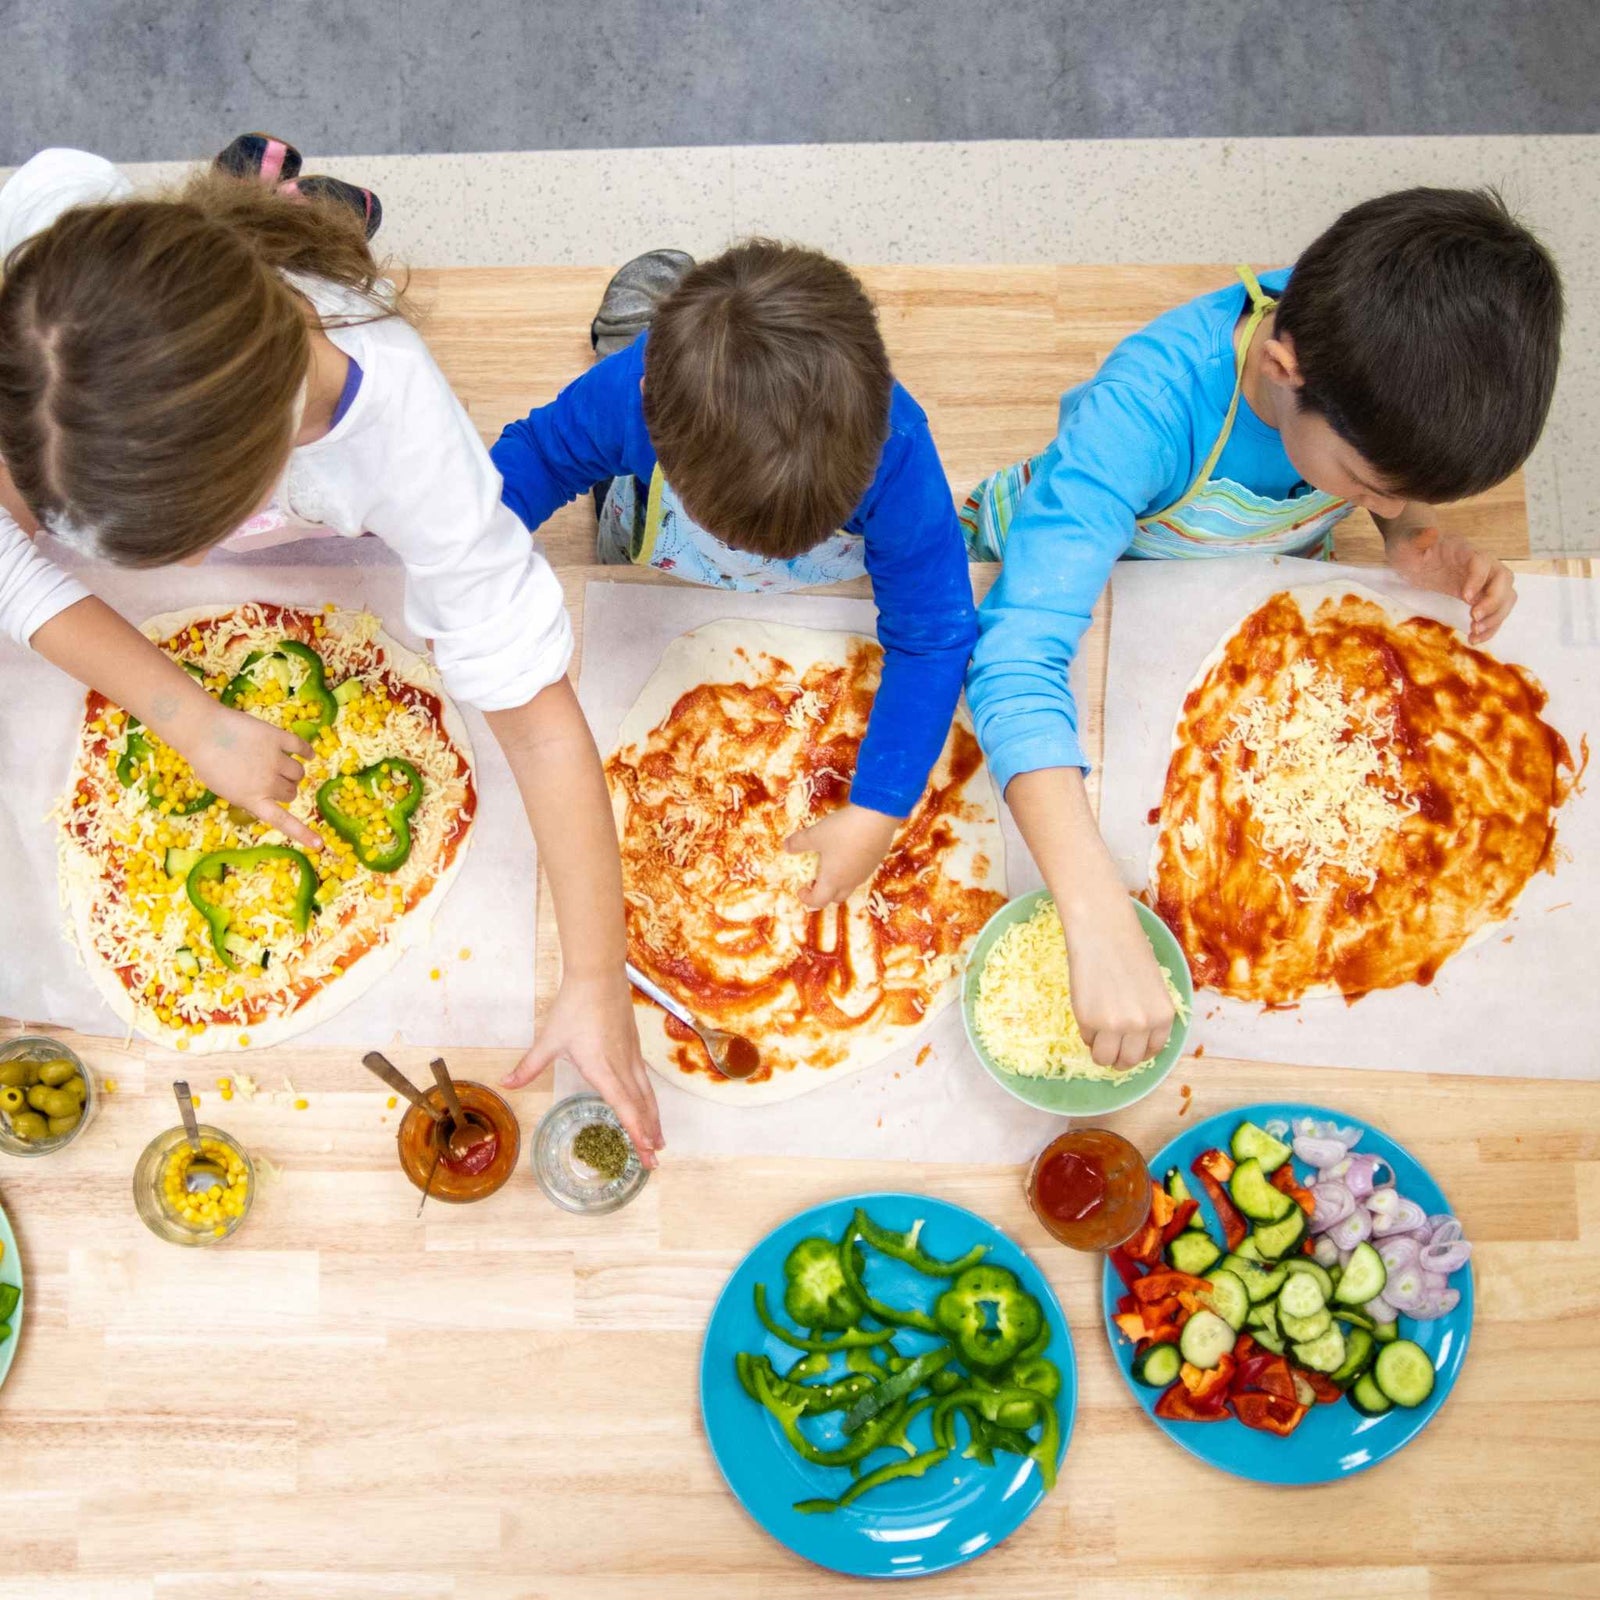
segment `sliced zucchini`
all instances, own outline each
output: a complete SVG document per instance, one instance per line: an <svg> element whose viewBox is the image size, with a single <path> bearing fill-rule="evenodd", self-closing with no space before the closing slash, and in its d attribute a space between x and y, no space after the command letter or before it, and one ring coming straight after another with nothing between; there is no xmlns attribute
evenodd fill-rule
<svg viewBox="0 0 1600 1600"><path fill-rule="evenodd" d="M1407 1408L1418 1406L1428 1399L1434 1387L1435 1374L1432 1360L1424 1350L1411 1340L1397 1339L1384 1345L1378 1354L1373 1369L1373 1376L1378 1387L1385 1397L1395 1404Z"/></svg>
<svg viewBox="0 0 1600 1600"><path fill-rule="evenodd" d="M1155 1388L1164 1389L1177 1379L1182 1360L1177 1346L1167 1343L1152 1345L1133 1360L1133 1376L1139 1383Z"/></svg>
<svg viewBox="0 0 1600 1600"><path fill-rule="evenodd" d="M1222 1258L1223 1252L1207 1233L1185 1230L1177 1235L1167 1247L1166 1254L1169 1264L1176 1270L1197 1277L1206 1275Z"/></svg>
<svg viewBox="0 0 1600 1600"><path fill-rule="evenodd" d="M1234 1273L1224 1269L1219 1269L1206 1275L1211 1288L1198 1296L1203 1304L1221 1316L1236 1332L1244 1327L1251 1305L1246 1287Z"/></svg>
<svg viewBox="0 0 1600 1600"><path fill-rule="evenodd" d="M1219 1365L1221 1358L1233 1350L1237 1337L1235 1330L1223 1317L1209 1310L1201 1310L1192 1314L1182 1330L1179 1347L1182 1359L1199 1368L1209 1370Z"/></svg>
<svg viewBox="0 0 1600 1600"><path fill-rule="evenodd" d="M1341 1304L1361 1306L1381 1294L1387 1280L1387 1269L1377 1251L1368 1243L1363 1242L1357 1246L1346 1264L1334 1292L1335 1300Z"/></svg>
<svg viewBox="0 0 1600 1600"><path fill-rule="evenodd" d="M1243 1282L1253 1304L1269 1300L1275 1296L1285 1280L1286 1274L1278 1267L1271 1267L1237 1254L1224 1256L1220 1264L1223 1269L1231 1272Z"/></svg>
<svg viewBox="0 0 1600 1600"><path fill-rule="evenodd" d="M1264 1261L1277 1261L1291 1256L1300 1246L1306 1236L1307 1224L1304 1212L1290 1199L1290 1213L1276 1223L1256 1227L1244 1244L1253 1244L1256 1252Z"/></svg>
<svg viewBox="0 0 1600 1600"><path fill-rule="evenodd" d="M1333 1382L1344 1388L1349 1388L1371 1363L1377 1346L1370 1332L1360 1327L1351 1327L1345 1330L1345 1358L1342 1364L1330 1374Z"/></svg>
<svg viewBox="0 0 1600 1600"><path fill-rule="evenodd" d="M1311 1341L1295 1342L1292 1347L1294 1359L1311 1371L1329 1374L1339 1369L1346 1359L1347 1345L1343 1333L1331 1322L1322 1335Z"/></svg>
<svg viewBox="0 0 1600 1600"><path fill-rule="evenodd" d="M1278 1297L1279 1315L1288 1315L1303 1319L1314 1315L1326 1306L1327 1298L1320 1283L1309 1275L1287 1273Z"/></svg>
<svg viewBox="0 0 1600 1600"><path fill-rule="evenodd" d="M174 960L177 970L184 975L190 977L198 975L200 968L199 960L192 949L187 946L182 946L175 953Z"/></svg>
<svg viewBox="0 0 1600 1600"><path fill-rule="evenodd" d="M1379 1388L1371 1372L1361 1374L1348 1393L1351 1403L1361 1413L1368 1416L1380 1416L1391 1409L1392 1403Z"/></svg>
<svg viewBox="0 0 1600 1600"><path fill-rule="evenodd" d="M1314 1278L1322 1289L1324 1303L1332 1298L1334 1284L1331 1274L1319 1264L1310 1258L1297 1256L1282 1262L1288 1273L1303 1273Z"/></svg>
<svg viewBox="0 0 1600 1600"><path fill-rule="evenodd" d="M199 850L176 847L168 847L165 852L162 868L168 877L186 878L193 866L201 859L204 852Z"/></svg>
<svg viewBox="0 0 1600 1600"><path fill-rule="evenodd" d="M1229 1191L1234 1203L1243 1215L1255 1222L1274 1223L1283 1221L1292 1210L1298 1209L1293 1199L1269 1183L1259 1161L1252 1157L1238 1163L1230 1179Z"/></svg>
<svg viewBox="0 0 1600 1600"><path fill-rule="evenodd" d="M1301 1317L1283 1310L1280 1299L1278 1313L1278 1327L1285 1337L1297 1343L1310 1343L1320 1338L1333 1324L1332 1314L1324 1307L1308 1317Z"/></svg>
<svg viewBox="0 0 1600 1600"><path fill-rule="evenodd" d="M1291 1146L1248 1120L1239 1125L1232 1136L1231 1153L1237 1163L1253 1158L1258 1161L1263 1172L1269 1175L1286 1162L1292 1154Z"/></svg>
<svg viewBox="0 0 1600 1600"><path fill-rule="evenodd" d="M1251 1336L1259 1346L1273 1354L1283 1355L1287 1348L1287 1343L1279 1332L1263 1327L1251 1330Z"/></svg>
<svg viewBox="0 0 1600 1600"><path fill-rule="evenodd" d="M1397 1322L1387 1322L1385 1323L1376 1323L1372 1330L1375 1341L1379 1344L1387 1344L1398 1340L1398 1329Z"/></svg>

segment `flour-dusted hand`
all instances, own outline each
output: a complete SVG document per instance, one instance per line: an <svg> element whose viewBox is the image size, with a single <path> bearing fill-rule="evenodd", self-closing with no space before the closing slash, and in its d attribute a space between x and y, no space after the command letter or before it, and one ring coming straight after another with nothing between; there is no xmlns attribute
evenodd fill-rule
<svg viewBox="0 0 1600 1600"><path fill-rule="evenodd" d="M1406 580L1418 586L1461 599L1470 609L1469 643L1482 645L1494 636L1517 602L1513 575L1505 563L1482 552L1460 535L1429 526L1389 543L1388 562Z"/></svg>
<svg viewBox="0 0 1600 1600"><path fill-rule="evenodd" d="M311 746L292 732L212 701L191 735L186 724L173 730L171 740L207 788L251 813L299 845L318 851L323 843L315 831L285 809L294 799L303 774L301 761L313 755Z"/></svg>
<svg viewBox="0 0 1600 1600"><path fill-rule="evenodd" d="M799 830L786 840L785 849L790 853L816 852L819 858L816 877L800 898L811 910L842 902L872 875L889 850L901 819L848 803L807 828Z"/></svg>
<svg viewBox="0 0 1600 1600"><path fill-rule="evenodd" d="M664 1143L658 1109L639 1044L633 1009L631 987L620 967L614 975L566 976L535 1043L515 1069L502 1080L506 1087L519 1088L534 1080L559 1057L565 1056L615 1111L645 1167L654 1167Z"/></svg>

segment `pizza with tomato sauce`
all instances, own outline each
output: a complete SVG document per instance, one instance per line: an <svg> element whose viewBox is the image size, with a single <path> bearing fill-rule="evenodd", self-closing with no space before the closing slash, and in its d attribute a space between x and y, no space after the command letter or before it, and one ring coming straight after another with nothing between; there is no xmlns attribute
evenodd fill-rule
<svg viewBox="0 0 1600 1600"><path fill-rule="evenodd" d="M786 853L787 838L845 802L879 678L881 648L865 636L729 620L706 625L673 641L627 716L606 766L622 853L630 958L707 1025L752 1039L762 1060L754 1076L732 1082L716 1075L699 1041L657 1007L636 996L644 1055L654 1069L698 1095L740 1104L771 1103L814 1090L877 1061L918 1035L955 994L964 957L987 919L1004 903L1002 846L993 787L964 711L958 714L922 797L875 874L842 905L811 912L799 897L815 876L815 855Z"/></svg>
<svg viewBox="0 0 1600 1600"><path fill-rule="evenodd" d="M198 1054L267 1046L312 1027L374 985L422 932L463 861L477 807L470 741L459 713L443 694L431 665L389 636L370 613L252 603L153 617L143 631L216 698L241 711L293 730L313 746L291 811L318 831L324 848L309 852L204 788L180 753L99 693L88 693L70 785L59 806L61 887L74 938L94 983L124 1024L160 1044Z"/></svg>
<svg viewBox="0 0 1600 1600"><path fill-rule="evenodd" d="M1335 583L1279 591L1244 619L1201 667L1178 719L1161 803L1148 898L1184 946L1197 985L1272 1007L1327 993L1354 999L1373 990L1431 981L1444 962L1506 921L1534 873L1554 869L1556 817L1574 782L1573 756L1561 734L1542 717L1547 693L1528 671L1468 645L1456 630L1357 586Z"/></svg>

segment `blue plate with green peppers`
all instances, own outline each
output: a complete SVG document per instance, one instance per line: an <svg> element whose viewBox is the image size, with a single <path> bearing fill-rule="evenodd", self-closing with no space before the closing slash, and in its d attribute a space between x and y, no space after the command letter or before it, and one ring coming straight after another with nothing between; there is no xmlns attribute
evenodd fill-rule
<svg viewBox="0 0 1600 1600"><path fill-rule="evenodd" d="M5 1211L0 1208L0 1384L4 1383L12 1365L22 1321L22 1274L20 1257L15 1236Z"/></svg>
<svg viewBox="0 0 1600 1600"><path fill-rule="evenodd" d="M970 1561L1013 1534L1055 1484L1074 1420L1077 1371L1067 1323L1054 1292L1028 1256L993 1225L967 1210L923 1195L880 1193L829 1201L784 1223L759 1243L731 1276L713 1311L701 1358L701 1407L712 1451L734 1495L761 1527L789 1549L821 1566L855 1577L928 1575Z"/></svg>

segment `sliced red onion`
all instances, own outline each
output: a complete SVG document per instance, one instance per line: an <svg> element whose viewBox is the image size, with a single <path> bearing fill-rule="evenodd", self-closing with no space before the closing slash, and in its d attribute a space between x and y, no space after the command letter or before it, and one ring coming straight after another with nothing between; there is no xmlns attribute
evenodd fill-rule
<svg viewBox="0 0 1600 1600"><path fill-rule="evenodd" d="M1431 1295L1436 1295L1448 1287L1448 1278L1446 1274L1427 1269L1425 1264L1419 1263L1422 1268L1422 1277L1425 1290Z"/></svg>
<svg viewBox="0 0 1600 1600"><path fill-rule="evenodd" d="M1411 1266L1394 1273L1390 1273L1381 1296L1400 1312L1415 1315L1429 1299L1429 1292L1421 1267Z"/></svg>
<svg viewBox="0 0 1600 1600"><path fill-rule="evenodd" d="M1364 1153L1350 1157L1343 1172L1337 1174L1329 1173L1324 1176L1340 1176L1358 1200L1366 1198L1375 1191L1378 1169L1388 1166L1380 1156Z"/></svg>
<svg viewBox="0 0 1600 1600"><path fill-rule="evenodd" d="M1303 1162L1320 1172L1335 1166L1346 1158L1348 1152L1346 1146L1336 1140L1299 1136L1293 1140L1294 1154Z"/></svg>
<svg viewBox="0 0 1600 1600"><path fill-rule="evenodd" d="M1462 1224L1451 1214L1433 1214L1426 1219L1431 1243L1448 1243L1460 1239L1463 1233Z"/></svg>
<svg viewBox="0 0 1600 1600"><path fill-rule="evenodd" d="M1426 1227L1426 1214L1420 1205L1402 1198L1394 1211L1378 1211L1369 1203L1368 1209L1373 1211L1372 1230L1374 1236L1379 1237L1418 1231ZM1379 1191L1383 1193L1392 1193L1395 1191Z"/></svg>
<svg viewBox="0 0 1600 1600"><path fill-rule="evenodd" d="M1311 1187L1315 1205L1310 1222L1311 1231L1318 1233L1325 1232L1351 1215L1357 1208L1357 1201L1344 1184L1328 1181L1319 1181Z"/></svg>
<svg viewBox="0 0 1600 1600"><path fill-rule="evenodd" d="M1347 1266L1354 1253L1355 1247L1336 1247L1340 1268Z"/></svg>
<svg viewBox="0 0 1600 1600"><path fill-rule="evenodd" d="M1420 1255L1420 1265L1426 1270L1447 1276L1465 1265L1472 1252L1471 1244L1459 1238L1441 1242L1436 1231L1432 1240L1421 1248Z"/></svg>
<svg viewBox="0 0 1600 1600"><path fill-rule="evenodd" d="M1391 1219L1398 1213L1403 1199L1392 1186L1375 1190L1365 1197L1367 1207L1375 1221L1380 1218Z"/></svg>
<svg viewBox="0 0 1600 1600"><path fill-rule="evenodd" d="M1396 1322L1399 1314L1383 1293L1364 1304L1362 1310L1376 1323L1383 1324Z"/></svg>
<svg viewBox="0 0 1600 1600"><path fill-rule="evenodd" d="M1357 1126L1342 1126L1329 1120L1325 1121L1303 1117L1295 1120L1292 1126L1295 1137L1337 1141L1345 1146L1347 1150L1354 1148L1359 1142L1364 1130Z"/></svg>
<svg viewBox="0 0 1600 1600"><path fill-rule="evenodd" d="M1337 1265L1343 1265L1346 1253L1339 1250L1332 1240L1326 1237L1318 1237L1313 1241L1312 1257L1317 1263L1327 1269Z"/></svg>
<svg viewBox="0 0 1600 1600"><path fill-rule="evenodd" d="M1428 1292L1420 1308L1414 1314L1417 1320L1426 1321L1436 1320L1454 1310L1460 1300L1459 1291L1447 1287Z"/></svg>
<svg viewBox="0 0 1600 1600"><path fill-rule="evenodd" d="M1355 1246L1371 1237L1373 1226L1372 1218L1365 1209L1358 1207L1328 1231L1328 1236L1336 1246L1343 1250L1353 1250Z"/></svg>
<svg viewBox="0 0 1600 1600"><path fill-rule="evenodd" d="M1406 1236L1386 1238L1377 1246L1378 1252L1388 1272L1395 1273L1419 1265L1420 1245L1414 1236Z"/></svg>
<svg viewBox="0 0 1600 1600"><path fill-rule="evenodd" d="M1282 1140L1290 1133L1290 1123L1284 1118L1274 1118L1267 1121L1263 1126L1263 1131L1275 1138Z"/></svg>

